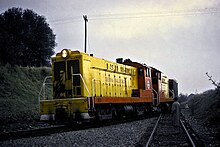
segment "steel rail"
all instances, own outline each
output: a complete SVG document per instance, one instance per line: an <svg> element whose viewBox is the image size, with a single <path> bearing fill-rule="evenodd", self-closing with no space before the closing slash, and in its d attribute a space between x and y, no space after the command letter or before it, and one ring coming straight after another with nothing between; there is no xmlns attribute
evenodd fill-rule
<svg viewBox="0 0 220 147"><path fill-rule="evenodd" d="M156 123L150 136L146 145L146 147L148 147L149 146L150 142L151 141L154 134L157 128L159 122L162 116L162 115L161 113Z"/></svg>
<svg viewBox="0 0 220 147"><path fill-rule="evenodd" d="M0 141L10 140L24 138L34 137L38 136L42 136L51 134L61 132L61 130L67 130L68 128L67 126L63 125L59 125L57 126L42 128L26 130L15 131L3 133L0 133Z"/></svg>
<svg viewBox="0 0 220 147"><path fill-rule="evenodd" d="M135 121L152 118L153 117L158 114L156 114L154 115L141 116L137 117L124 119L120 119L115 121L103 122L92 122L88 124L80 124L72 123L74 124L68 123L66 124L53 126L49 127L41 128L26 130L14 131L12 132L0 133L0 142L2 141L18 139L23 138L27 138L41 136L45 136L53 134L58 133L66 132L83 130L93 128L98 128L107 126L120 124Z"/></svg>
<svg viewBox="0 0 220 147"><path fill-rule="evenodd" d="M187 135L188 139L189 139L192 146L195 147L196 146L190 135L185 126L182 120L180 120L180 122L184 130Z"/></svg>

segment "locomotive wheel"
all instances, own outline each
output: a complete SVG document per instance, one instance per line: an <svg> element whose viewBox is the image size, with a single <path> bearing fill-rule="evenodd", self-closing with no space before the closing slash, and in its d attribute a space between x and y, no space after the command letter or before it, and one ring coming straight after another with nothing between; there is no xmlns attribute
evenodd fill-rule
<svg viewBox="0 0 220 147"><path fill-rule="evenodd" d="M96 117L98 121L111 120L112 118L112 113L111 109L99 109L97 112L97 113Z"/></svg>
<svg viewBox="0 0 220 147"><path fill-rule="evenodd" d="M100 114L100 110L97 115L98 121L103 121L103 118L101 112Z"/></svg>
<svg viewBox="0 0 220 147"><path fill-rule="evenodd" d="M113 108L111 112L112 112L112 119L115 120L119 117L118 116L116 109Z"/></svg>

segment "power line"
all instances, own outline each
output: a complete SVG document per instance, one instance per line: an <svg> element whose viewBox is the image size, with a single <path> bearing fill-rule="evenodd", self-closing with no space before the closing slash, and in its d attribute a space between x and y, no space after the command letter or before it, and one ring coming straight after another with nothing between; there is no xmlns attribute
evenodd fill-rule
<svg viewBox="0 0 220 147"><path fill-rule="evenodd" d="M101 20L112 19L137 19L151 17L167 17L186 16L195 16L208 15L212 15L216 14L220 12L217 8L207 8L203 9L197 9L181 10L177 10L159 11L144 12L134 13L127 13L109 14L91 15L89 16L91 21ZM64 24L76 22L82 22L81 17L73 17L71 18L61 19L49 21L50 22L54 24Z"/></svg>
<svg viewBox="0 0 220 147"><path fill-rule="evenodd" d="M145 12L137 13L133 13L115 14L107 14L97 15L93 15L89 16L92 18L89 20L94 20L111 19L131 19L136 18L153 17L157 17L174 16L195 16L200 15L215 14L220 12L215 8L210 8L208 9L200 9L182 10L177 10L163 11Z"/></svg>
<svg viewBox="0 0 220 147"><path fill-rule="evenodd" d="M59 19L53 20L49 20L50 23L57 24L63 24L77 22L81 22L82 21L81 17L70 17L72 18Z"/></svg>

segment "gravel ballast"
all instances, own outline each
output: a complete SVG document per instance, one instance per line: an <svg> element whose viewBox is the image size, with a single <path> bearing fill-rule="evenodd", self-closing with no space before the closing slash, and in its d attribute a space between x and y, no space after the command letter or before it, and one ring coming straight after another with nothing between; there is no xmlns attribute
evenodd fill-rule
<svg viewBox="0 0 220 147"><path fill-rule="evenodd" d="M220 141L216 140L215 135L217 130L213 128L210 127L201 120L197 119L191 115L191 110L189 109L183 109L181 110L184 115L184 116L186 120L190 125L195 132L196 132L199 137L203 142L205 146L214 146L212 147L217 146L215 147L219 146L219 142Z"/></svg>
<svg viewBox="0 0 220 147"><path fill-rule="evenodd" d="M53 134L49 136L45 136L29 138L20 139L14 140L10 140L2 142L0 142L0 146L135 146L139 141L146 131L148 127L152 124L150 123L155 123L156 118L152 118L148 119L137 121L121 124L109 126L98 128L92 128L90 129L77 131L61 133L57 134Z"/></svg>

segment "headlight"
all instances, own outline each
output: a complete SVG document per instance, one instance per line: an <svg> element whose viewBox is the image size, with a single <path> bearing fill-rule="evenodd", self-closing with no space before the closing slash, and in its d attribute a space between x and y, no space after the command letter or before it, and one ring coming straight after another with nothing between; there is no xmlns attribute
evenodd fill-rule
<svg viewBox="0 0 220 147"><path fill-rule="evenodd" d="M61 52L62 59L63 58L67 58L69 55L69 51L67 49L63 49Z"/></svg>

